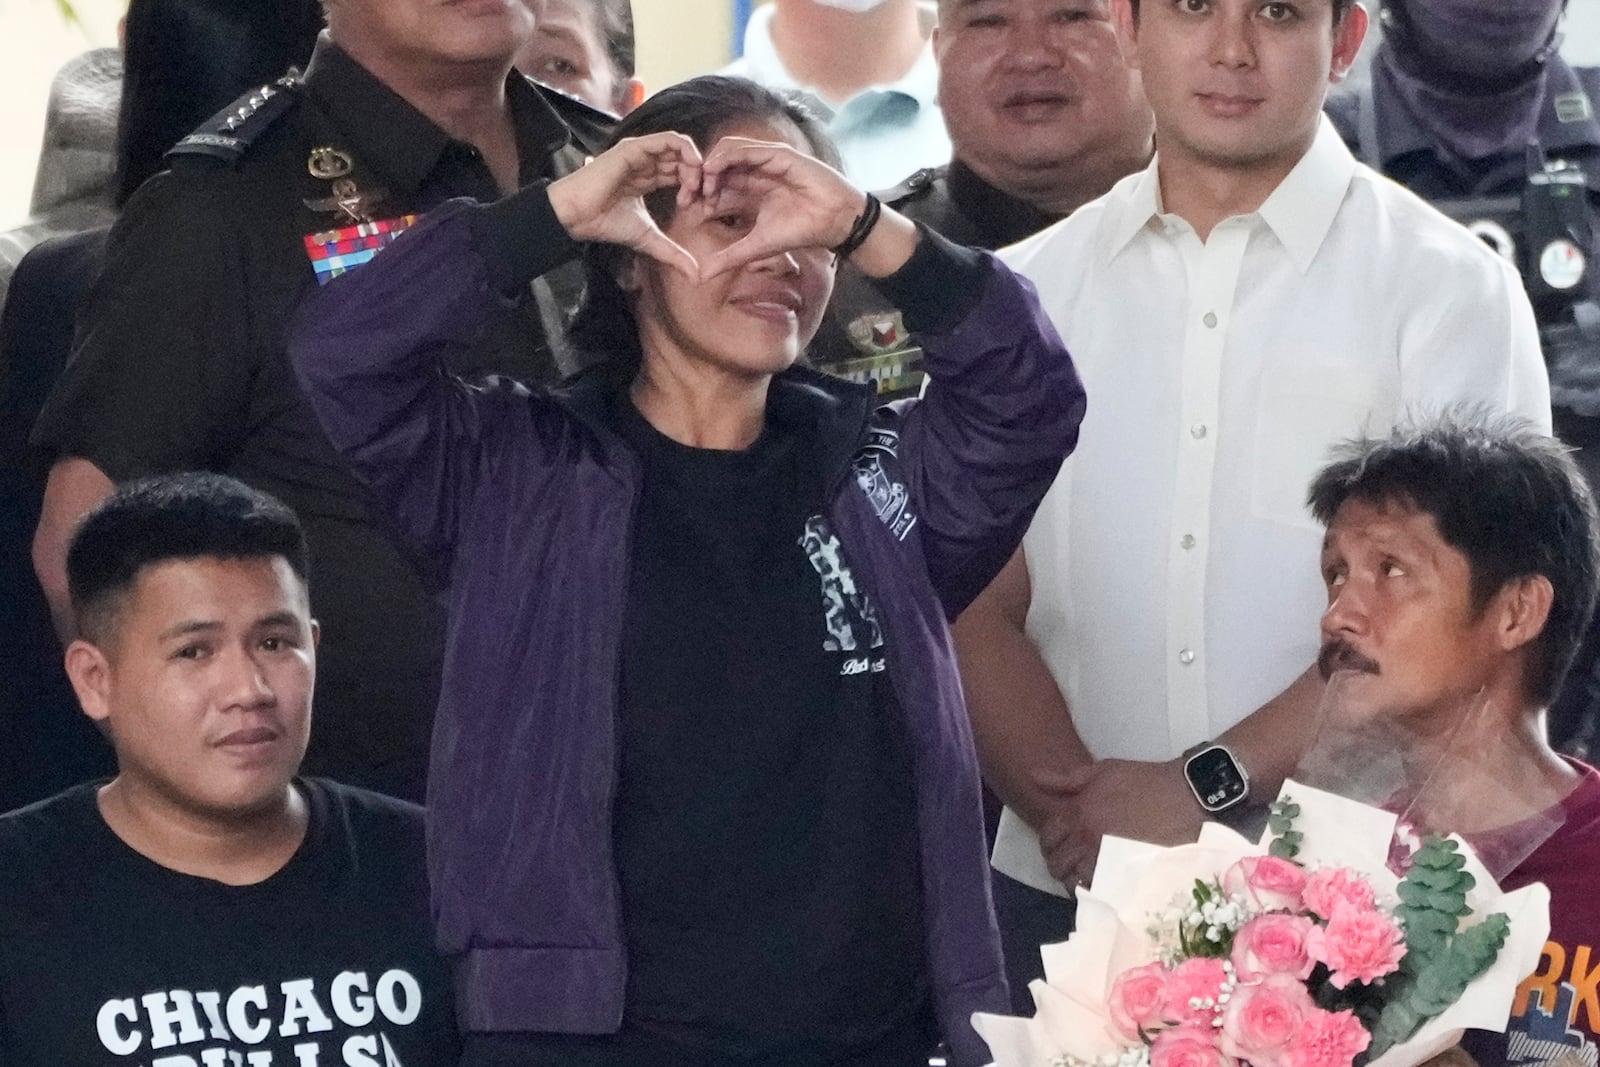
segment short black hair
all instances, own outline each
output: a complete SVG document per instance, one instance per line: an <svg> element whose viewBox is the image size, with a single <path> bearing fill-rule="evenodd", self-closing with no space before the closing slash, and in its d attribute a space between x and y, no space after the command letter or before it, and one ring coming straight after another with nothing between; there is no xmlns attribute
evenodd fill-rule
<svg viewBox="0 0 1600 1067"><path fill-rule="evenodd" d="M208 558L235 560L282 557L301 581L307 582L309 555L303 530L294 512L273 497L225 475L201 472L158 476L123 485L86 516L73 535L67 554L67 575L71 601L79 630L86 639L99 643L109 636L117 607L145 567L170 560Z"/></svg>
<svg viewBox="0 0 1600 1067"><path fill-rule="evenodd" d="M795 95L770 89L745 78L706 74L669 87L651 96L617 124L607 147L625 139L672 131L688 136L702 152L709 151L721 132L739 123L789 120L799 129L819 161L842 170L841 156L820 119ZM629 363L636 364L640 354L637 330L628 302L616 278L625 250L616 245L594 244L585 248L586 284L584 299L568 332L573 346L626 372ZM665 188L645 198L651 214L660 226L669 223L675 209L675 191Z"/></svg>
<svg viewBox="0 0 1600 1067"><path fill-rule="evenodd" d="M1332 0L1333 21L1336 26L1342 21L1354 4L1356 0ZM1133 15L1136 21L1139 14L1140 0L1129 0Z"/></svg>
<svg viewBox="0 0 1600 1067"><path fill-rule="evenodd" d="M1398 428L1385 438L1357 438L1335 448L1332 462L1313 481L1307 501L1316 518L1327 527L1347 501L1398 505L1432 516L1444 541L1464 555L1470 565L1472 605L1479 613L1508 582L1537 575L1546 576L1555 592L1549 616L1535 644L1526 695L1545 707L1554 700L1591 619L1600 583L1600 528L1593 495L1565 446L1515 416L1488 414L1479 410L1458 410L1432 421Z"/></svg>
<svg viewBox="0 0 1600 1067"><path fill-rule="evenodd" d="M636 72L636 40L631 0L594 0L598 26L601 30L607 55L620 79L632 79Z"/></svg>

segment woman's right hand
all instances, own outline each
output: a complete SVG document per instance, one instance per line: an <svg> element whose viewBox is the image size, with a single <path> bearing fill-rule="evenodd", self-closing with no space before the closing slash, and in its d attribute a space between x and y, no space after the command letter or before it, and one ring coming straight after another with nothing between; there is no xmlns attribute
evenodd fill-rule
<svg viewBox="0 0 1600 1067"><path fill-rule="evenodd" d="M552 208L565 229L575 240L611 243L628 247L698 280L700 267L692 255L665 236L647 210L644 197L658 190L678 186L680 201L695 194L701 186L702 155L691 139L679 133L667 132L625 139L588 161L578 170L551 183L548 192Z"/></svg>

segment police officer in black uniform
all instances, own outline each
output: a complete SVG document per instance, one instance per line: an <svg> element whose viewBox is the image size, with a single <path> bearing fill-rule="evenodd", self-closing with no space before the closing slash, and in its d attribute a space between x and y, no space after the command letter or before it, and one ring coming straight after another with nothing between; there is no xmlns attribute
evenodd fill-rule
<svg viewBox="0 0 1600 1067"><path fill-rule="evenodd" d="M991 250L1039 232L1147 163L1152 153L1153 123L1137 74L1122 59L1111 23L1108 0L993 0L977 5L941 0L936 50L940 67L939 97L954 150L949 166L917 171L898 186L877 195L887 204L957 242ZM852 268L841 266L828 316L811 349L811 362L851 380L876 382L883 400L916 394L922 382L921 354L897 314Z"/></svg>
<svg viewBox="0 0 1600 1067"><path fill-rule="evenodd" d="M177 145L168 171L144 185L113 230L107 268L82 314L73 358L39 420L34 441L56 456L34 552L40 577L64 626L58 552L75 519L115 483L159 471L201 467L232 474L285 500L299 513L311 544L313 605L322 627L314 722L306 771L421 801L441 656L442 614L429 589L449 576L417 573L385 531L367 491L348 474L323 437L284 359L285 337L297 306L326 281L376 255L420 215L452 197L492 199L520 185L569 173L606 137L611 118L512 72L512 56L532 35L535 3L439 5L418 0L327 0L329 25L303 76L291 74L248 95ZM450 354L452 369L469 378L494 372L543 383L573 369L558 339L580 287L575 274L538 285L485 324L476 344Z"/></svg>
<svg viewBox="0 0 1600 1067"><path fill-rule="evenodd" d="M1556 434L1575 447L1592 485L1600 486L1600 114L1600 69L1574 69L1558 53L1565 0L1383 0L1380 16L1384 37L1374 57L1369 82L1331 95L1326 110L1357 156L1408 187L1472 230L1520 269L1537 317L1550 377ZM1575 754L1593 756L1600 723L1600 632L1592 630L1549 718L1553 742Z"/></svg>

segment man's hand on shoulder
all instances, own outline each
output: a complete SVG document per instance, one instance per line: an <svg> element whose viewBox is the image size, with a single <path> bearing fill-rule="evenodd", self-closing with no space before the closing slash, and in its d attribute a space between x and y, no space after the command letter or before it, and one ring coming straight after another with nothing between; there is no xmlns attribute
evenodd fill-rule
<svg viewBox="0 0 1600 1067"><path fill-rule="evenodd" d="M1181 758L1160 763L1105 759L1062 776L1050 786L1058 802L1036 829L1050 873L1068 889L1090 882L1102 837L1108 834L1165 846L1194 842L1204 818L1184 777Z"/></svg>

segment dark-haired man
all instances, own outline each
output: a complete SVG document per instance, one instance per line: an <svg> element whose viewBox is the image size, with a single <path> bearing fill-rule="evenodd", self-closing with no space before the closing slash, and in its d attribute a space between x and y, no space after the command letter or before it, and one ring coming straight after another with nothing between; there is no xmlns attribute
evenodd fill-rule
<svg viewBox="0 0 1600 1067"><path fill-rule="evenodd" d="M624 117L644 99L644 85L636 76L636 45L631 0L541 0L543 5L533 37L516 57L516 68L544 85L550 86L602 110Z"/></svg>
<svg viewBox="0 0 1600 1067"><path fill-rule="evenodd" d="M86 714L104 728L117 752L118 774L0 818L0 1061L12 1067L122 1063L182 1067L231 1063L315 1065L446 1064L456 1053L448 975L431 944L420 808L318 779L295 779L308 738L318 627L309 614L306 541L294 514L272 498L219 475L187 475L146 480L118 490L87 517L68 551L69 582L80 635L67 650L67 669Z"/></svg>
<svg viewBox="0 0 1600 1067"><path fill-rule="evenodd" d="M1044 501L1019 554L955 628L986 777L1009 806L996 839L997 899L1009 957L1038 973L1037 943L1062 938L1070 923L1069 885L1088 881L1103 833L1169 843L1192 839L1204 819L1270 795L1299 757L1322 684L1312 668L1316 649L1300 622L1321 599L1312 568L1321 535L1304 508L1304 490L1330 444L1360 431L1381 432L1405 414L1475 401L1549 426L1548 387L1530 307L1514 271L1462 228L1356 162L1321 113L1327 86L1347 71L1366 31L1366 12L1351 0L1189 0L1179 3L1115 0L1119 32L1154 112L1158 153L1150 166L1005 256L1038 286L1050 315L1082 368L1092 410L1081 447Z"/></svg>
<svg viewBox="0 0 1600 1067"><path fill-rule="evenodd" d="M1600 853L1600 775L1591 767L1556 754L1547 740L1544 720L1588 624L1600 585L1600 531L1594 501L1578 469L1560 443L1510 419L1444 422L1348 442L1312 483L1309 506L1326 530L1320 561L1328 600L1321 624L1323 675L1341 670L1342 696L1418 740L1465 730L1453 747L1472 751L1474 775L1438 775L1454 828L1491 843L1508 822L1559 827L1501 882L1507 889L1541 881L1551 890L1551 935L1538 970L1522 984L1507 1034L1472 1033L1466 1045L1484 1067L1593 1062L1600 1022L1589 964L1600 941L1600 899L1593 893L1593 856ZM1461 723L1463 709L1479 703L1484 711Z"/></svg>
<svg viewBox="0 0 1600 1067"><path fill-rule="evenodd" d="M891 207L959 243L990 249L1018 242L1056 222L1147 163L1152 153L1152 120L1138 73L1121 55L1108 0L943 0L933 46L939 65L939 95L954 152L947 165L919 169L879 196ZM847 379L876 382L882 399L916 394L922 382L921 352L896 312L870 284L846 266L841 268L827 319L810 352L814 362Z"/></svg>
<svg viewBox="0 0 1600 1067"><path fill-rule="evenodd" d="M575 170L609 127L610 117L557 93L546 92L512 70L513 57L533 34L536 10L525 0L326 0L328 27L302 77L290 76L243 99L175 147L170 170L147 183L129 202L111 236L106 270L85 304L71 361L40 415L34 441L54 458L33 548L34 565L61 633L71 637L63 558L71 528L117 482L173 470L206 469L227 473L281 496L306 523L321 617L329 625L307 769L420 801L442 652L442 613L412 563L386 534L369 495L328 446L287 368L284 335L301 300L318 285L376 255L422 214L451 198L498 199L502 193ZM487 318L476 341L450 353L451 369L470 378L492 373L547 382L572 369L557 338L582 282L576 271L541 280Z"/></svg>

